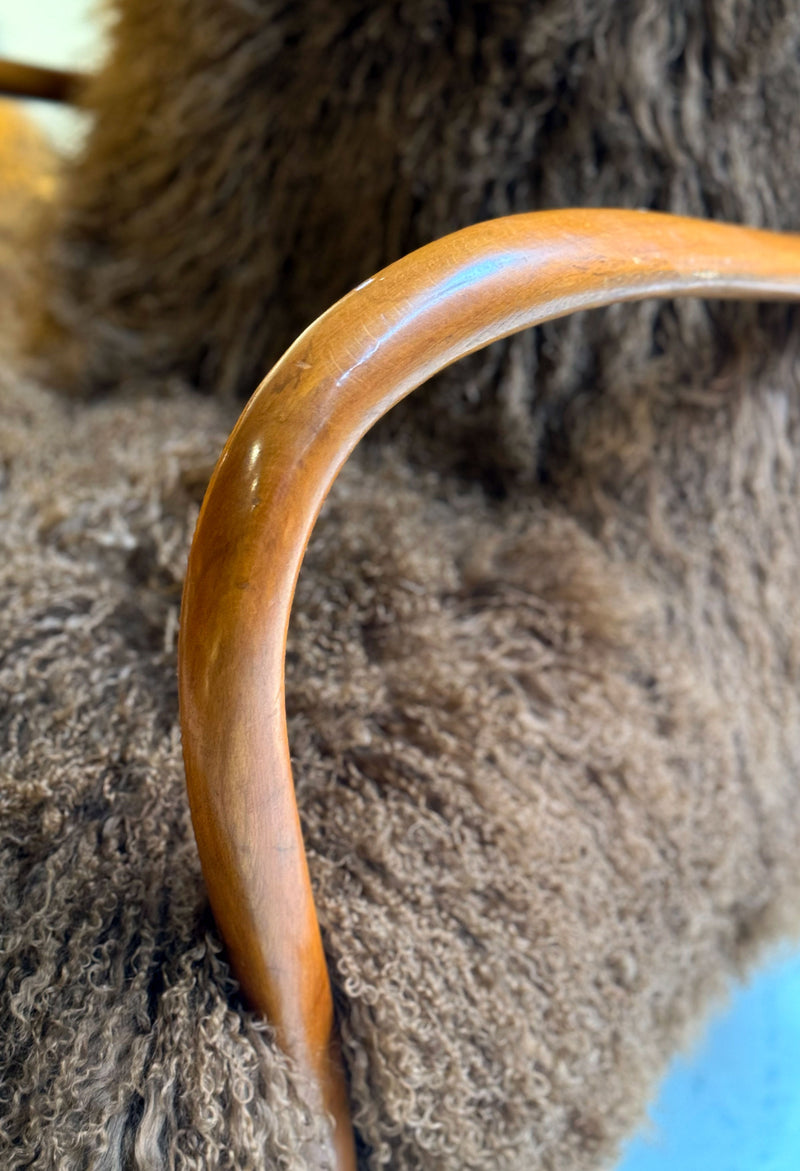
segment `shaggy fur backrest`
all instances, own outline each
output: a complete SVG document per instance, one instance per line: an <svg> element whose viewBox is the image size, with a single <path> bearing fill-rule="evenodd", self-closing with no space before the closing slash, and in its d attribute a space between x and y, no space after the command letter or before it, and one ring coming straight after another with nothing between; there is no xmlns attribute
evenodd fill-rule
<svg viewBox="0 0 800 1171"><path fill-rule="evenodd" d="M800 97L800 18L792 5L765 8L752 0L717 0L704 6L682 0L555 0L493 4L439 0L397 4L308 0L290 5L232 0L117 0L110 61L86 97L98 120L87 150L74 169L54 252L53 315L81 345L75 384L89 390L116 385L122 377L176 373L213 392L246 396L296 334L338 297L382 266L425 242L481 219L544 207L596 205L647 207L784 229L795 228L800 153L793 144ZM476 392L465 396L462 376L451 380L449 392L411 410L423 416L418 433L440 435L448 456L523 475L535 466L543 400L647 382L708 381L726 353L774 348L752 329L757 310L693 306L628 310L568 326L568 345L548 329L508 343L473 364Z"/></svg>
<svg viewBox="0 0 800 1171"><path fill-rule="evenodd" d="M3 370L3 531L10 553L0 564L0 739L3 761L0 1151L9 1168L309 1167L316 1136L299 1077L237 997L206 908L184 800L174 683L174 642L185 553L208 469L235 412L197 391L246 394L288 338L339 293L414 244L489 215L560 203L641 205L795 227L800 18L753 2L426 4L231 3L220 0L118 0L111 57L88 96L97 125L66 183L43 253L50 266L38 352L50 354L50 388L26 385L13 365ZM454 370L445 382L390 418L345 470L319 525L299 587L288 658L287 696L301 816L335 994L363 1167L598 1170L637 1120L657 1073L725 979L798 921L798 511L796 329L790 310L688 305L622 309L536 330ZM114 393L87 405L52 393L69 388Z"/></svg>

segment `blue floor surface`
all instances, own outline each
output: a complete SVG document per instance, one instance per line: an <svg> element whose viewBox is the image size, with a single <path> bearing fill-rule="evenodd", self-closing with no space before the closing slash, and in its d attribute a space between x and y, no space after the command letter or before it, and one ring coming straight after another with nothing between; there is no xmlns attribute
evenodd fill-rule
<svg viewBox="0 0 800 1171"><path fill-rule="evenodd" d="M694 1052L676 1059L649 1114L651 1121L628 1145L617 1171L800 1171L800 955L773 964L752 979L751 984L734 992L729 1007L716 1015Z"/></svg>

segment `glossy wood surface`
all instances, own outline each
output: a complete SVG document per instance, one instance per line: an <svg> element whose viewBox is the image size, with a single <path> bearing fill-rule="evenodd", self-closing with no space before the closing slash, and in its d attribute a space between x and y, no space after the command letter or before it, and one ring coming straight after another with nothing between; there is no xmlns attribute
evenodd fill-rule
<svg viewBox="0 0 800 1171"><path fill-rule="evenodd" d="M75 102L86 77L76 72L47 68L0 58L0 94L65 103Z"/></svg>
<svg viewBox="0 0 800 1171"><path fill-rule="evenodd" d="M656 296L695 296L800 299L800 238L635 211L571 210L521 215L474 226L424 247L366 281L310 326L274 367L247 405L218 462L201 511L186 577L179 652L181 713L187 780L193 821L211 904L248 1003L273 1022L279 1042L309 1076L318 1099L335 1120L332 1142L338 1171L355 1167L345 1081L336 1047L331 994L294 796L286 726L283 674L287 627L297 575L314 520L342 463L368 428L400 399L448 364L502 336L577 310Z"/></svg>

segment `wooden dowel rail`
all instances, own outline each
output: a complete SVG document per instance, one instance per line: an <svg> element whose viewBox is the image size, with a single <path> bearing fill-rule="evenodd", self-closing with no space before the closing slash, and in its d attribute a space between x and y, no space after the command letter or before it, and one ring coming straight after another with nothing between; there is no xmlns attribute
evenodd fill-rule
<svg viewBox="0 0 800 1171"><path fill-rule="evenodd" d="M0 58L0 95L37 99L61 103L71 104L77 101L81 90L86 83L88 77L78 72L44 67Z"/></svg>
<svg viewBox="0 0 800 1171"><path fill-rule="evenodd" d="M344 1073L337 1045L331 994L294 795L284 704L284 664L287 629L296 580L313 523L340 467L363 434L393 405L443 367L503 336L578 310L653 297L800 299L800 237L650 213L616 210L564 210L515 216L477 225L432 243L383 270L336 304L304 332L265 378L245 408L216 466L198 521L184 589L179 649L180 703L188 793L200 857L213 911L245 998L274 1025L279 1044L295 1059L333 1122L329 1152L337 1171L353 1171L355 1160Z"/></svg>

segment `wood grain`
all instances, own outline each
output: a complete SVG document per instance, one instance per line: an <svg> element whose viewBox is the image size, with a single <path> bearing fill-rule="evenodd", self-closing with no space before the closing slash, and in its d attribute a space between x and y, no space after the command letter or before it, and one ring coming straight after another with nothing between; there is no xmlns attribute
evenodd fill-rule
<svg viewBox="0 0 800 1171"><path fill-rule="evenodd" d="M477 225L430 244L383 270L340 301L306 330L261 383L235 427L214 472L198 522L184 592L179 653L181 718L189 799L202 865L213 910L244 995L275 1027L279 1042L310 1077L317 1101L334 1119L331 1146L338 1171L355 1167L344 1074L336 1045L331 994L294 795L286 725L283 676L287 626L297 576L312 526L338 470L362 435L394 404L440 369L502 336L581 309L655 296L800 299L800 237L635 211L570 210L522 215Z"/></svg>

